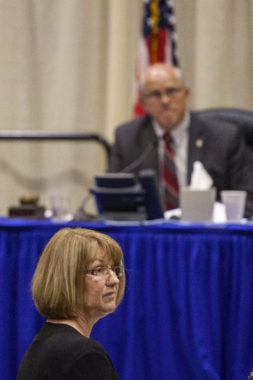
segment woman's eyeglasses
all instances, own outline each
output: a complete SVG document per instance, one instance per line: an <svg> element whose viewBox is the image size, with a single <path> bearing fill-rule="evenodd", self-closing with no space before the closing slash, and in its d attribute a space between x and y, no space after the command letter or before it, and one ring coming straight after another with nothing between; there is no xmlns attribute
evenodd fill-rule
<svg viewBox="0 0 253 380"><path fill-rule="evenodd" d="M103 279L109 276L111 273L112 271L116 276L118 278L119 278L123 275L124 271L124 267L122 266L110 266L112 267L106 266L100 266L93 269L87 269L85 272L85 273L95 277Z"/></svg>

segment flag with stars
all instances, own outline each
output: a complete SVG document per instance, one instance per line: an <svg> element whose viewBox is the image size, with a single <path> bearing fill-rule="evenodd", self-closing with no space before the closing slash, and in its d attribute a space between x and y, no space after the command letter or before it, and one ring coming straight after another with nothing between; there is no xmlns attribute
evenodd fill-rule
<svg viewBox="0 0 253 380"><path fill-rule="evenodd" d="M140 93L139 84L142 74L150 64L157 62L164 62L175 66L179 66L179 63L177 53L177 44L176 27L174 9L174 2L171 0L143 0L143 14L142 35L139 44L139 50L137 59L135 83L136 83L135 95L136 99L134 106L134 116L137 117L142 116L144 113L139 101L139 97Z"/></svg>

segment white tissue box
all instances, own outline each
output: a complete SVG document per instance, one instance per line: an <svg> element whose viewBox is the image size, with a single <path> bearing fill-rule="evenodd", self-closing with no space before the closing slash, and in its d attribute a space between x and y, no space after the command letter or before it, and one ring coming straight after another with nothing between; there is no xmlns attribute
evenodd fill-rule
<svg viewBox="0 0 253 380"><path fill-rule="evenodd" d="M212 221L213 213L213 209L216 197L216 189L213 187L207 190L194 190L189 187L182 187L180 193L180 205L182 213L181 221L197 222L201 222Z"/></svg>

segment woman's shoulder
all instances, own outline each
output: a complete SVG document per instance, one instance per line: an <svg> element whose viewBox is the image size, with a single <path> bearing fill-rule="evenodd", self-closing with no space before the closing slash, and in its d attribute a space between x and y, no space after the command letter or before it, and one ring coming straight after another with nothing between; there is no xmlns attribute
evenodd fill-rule
<svg viewBox="0 0 253 380"><path fill-rule="evenodd" d="M74 328L66 324L51 323L47 322L42 328L38 336L38 338L50 347L53 347L58 350L64 350L65 352L69 350L73 352L74 347L77 351L78 347L82 353L91 351L92 352L96 351L99 353L105 353L105 350L102 345L98 342L90 338L84 336L80 333Z"/></svg>

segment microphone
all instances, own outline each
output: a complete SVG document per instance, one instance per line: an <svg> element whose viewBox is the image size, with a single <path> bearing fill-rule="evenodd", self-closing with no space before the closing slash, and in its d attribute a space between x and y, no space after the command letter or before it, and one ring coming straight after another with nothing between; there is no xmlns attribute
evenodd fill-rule
<svg viewBox="0 0 253 380"><path fill-rule="evenodd" d="M126 173L134 171L139 166L140 166L151 152L156 148L158 144L158 140L156 139L152 141L145 147L145 148L139 157L124 168L123 169L119 171L119 173L123 173L126 172Z"/></svg>
<svg viewBox="0 0 253 380"><path fill-rule="evenodd" d="M158 141L159 140L155 139L150 142L145 148L138 158L121 170L116 173L130 173L141 165L149 154L157 147ZM75 213L73 219L78 221L85 220L93 220L97 218L95 217L97 216L86 213L85 208L87 202L91 196L93 194L88 194L83 200L81 204Z"/></svg>

